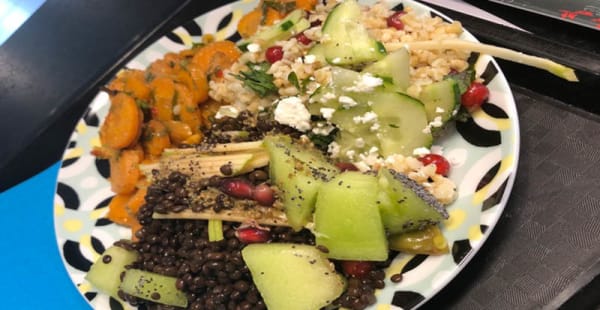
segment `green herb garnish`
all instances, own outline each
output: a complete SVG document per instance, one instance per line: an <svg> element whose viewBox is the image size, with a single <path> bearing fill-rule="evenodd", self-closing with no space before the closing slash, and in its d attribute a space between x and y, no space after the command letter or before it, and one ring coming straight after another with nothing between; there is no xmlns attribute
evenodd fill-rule
<svg viewBox="0 0 600 310"><path fill-rule="evenodd" d="M292 71L288 76L287 78L290 83L294 86L300 91L301 91L301 87L299 83L298 78L295 72Z"/></svg>
<svg viewBox="0 0 600 310"><path fill-rule="evenodd" d="M280 27L283 31L287 31L288 30L294 26L294 23L291 21L289 20L285 22L280 25Z"/></svg>
<svg viewBox="0 0 600 310"><path fill-rule="evenodd" d="M308 137L314 145L317 148L324 151L328 148L329 144L334 141L335 137L336 134L338 130L336 128L326 136L313 133L308 133Z"/></svg>
<svg viewBox="0 0 600 310"><path fill-rule="evenodd" d="M273 75L267 73L268 68L270 66L268 62L263 62L259 63L247 63L249 71L241 71L239 75L232 74L234 77L243 82L244 86L248 87L256 93L257 93L259 97L263 98L269 95L273 95L278 93L278 89L274 83L273 84L274 79Z"/></svg>

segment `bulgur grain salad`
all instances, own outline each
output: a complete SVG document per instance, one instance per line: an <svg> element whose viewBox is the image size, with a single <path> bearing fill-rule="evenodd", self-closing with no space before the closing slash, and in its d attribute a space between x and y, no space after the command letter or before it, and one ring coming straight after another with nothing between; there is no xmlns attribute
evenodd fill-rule
<svg viewBox="0 0 600 310"><path fill-rule="evenodd" d="M450 217L446 208L457 199L457 185L448 177L453 166L437 143L454 121L469 118L489 99L490 92L469 61L473 51L493 54L537 66L569 80L576 80L573 70L544 59L462 40L462 24L415 11L410 6L390 8L384 1L366 7L353 0L320 2L313 0L262 0L258 6L240 19L237 29L242 38L239 42L206 40L178 53L169 53L143 70L125 70L105 87L112 103L99 131L101 144L91 152L110 163L110 186L115 195L109 204L108 220L131 228L132 240L120 240L107 249L87 273L86 280L114 300L144 309L364 309L377 303L376 291L402 280L402 271L385 272L398 253L448 255L449 245L439 225Z"/></svg>

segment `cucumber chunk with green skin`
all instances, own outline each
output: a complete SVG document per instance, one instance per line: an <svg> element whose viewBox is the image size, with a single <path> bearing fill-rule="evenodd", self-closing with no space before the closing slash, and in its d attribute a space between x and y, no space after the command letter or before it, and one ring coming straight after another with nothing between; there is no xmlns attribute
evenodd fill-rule
<svg viewBox="0 0 600 310"><path fill-rule="evenodd" d="M401 92L405 92L409 85L410 73L410 55L406 49L402 48L386 55L384 58L365 67L361 72L367 72L383 79L384 81L391 80L391 84L390 90ZM383 85L386 86L387 83Z"/></svg>
<svg viewBox="0 0 600 310"><path fill-rule="evenodd" d="M112 297L120 300L118 293L120 282L118 280L122 272L125 272L125 266L132 264L137 260L138 254L134 251L129 251L117 246L113 246L105 250L105 251L91 267L84 278L100 291Z"/></svg>
<svg viewBox="0 0 600 310"><path fill-rule="evenodd" d="M372 103L371 108L378 116L379 129L378 134L381 147L379 151L382 156L386 157L393 154L401 154L407 156L412 156L414 149L421 147L427 147L431 146L433 140L432 135L424 130L428 125L425 109L422 103L418 100L404 94L386 91L376 91L368 95L369 99Z"/></svg>
<svg viewBox="0 0 600 310"><path fill-rule="evenodd" d="M324 253L312 246L286 243L272 243L268 244L252 244L245 247L242 251L242 256L252 275L252 279L261 295L268 309L279 310L309 310L320 309L328 305L341 295L345 288L345 279L335 271L333 264L328 260Z"/></svg>
<svg viewBox="0 0 600 310"><path fill-rule="evenodd" d="M318 190L323 183L331 179L334 175L338 173L338 169L327 161L322 154L313 149L296 144L293 144L290 138L286 136L269 136L264 139L265 146L269 154L270 159L269 172L272 181L279 189L288 223L294 230L299 231L311 220Z"/></svg>
<svg viewBox="0 0 600 310"><path fill-rule="evenodd" d="M427 116L428 122L433 122L438 116L443 125L452 118L455 114L460 105L460 91L458 83L453 79L446 79L441 81L424 86L420 94L420 100L423 102Z"/></svg>
<svg viewBox="0 0 600 310"><path fill-rule="evenodd" d="M187 307L188 300L184 292L181 291L176 288L176 284L177 278L158 274L142 270L134 269L130 269L126 271L120 287L124 293L161 304L180 307Z"/></svg>
<svg viewBox="0 0 600 310"><path fill-rule="evenodd" d="M436 198L420 185L406 176L393 170L383 168L379 170L378 176L379 180L379 188L381 191L379 195L380 200L379 209L383 223L387 231L391 234L395 234L422 229L430 225L438 224L441 220L448 218L448 214L444 206L437 201Z"/></svg>
<svg viewBox="0 0 600 310"><path fill-rule="evenodd" d="M325 247L329 250L328 257L333 259L352 260L383 261L387 259L388 255L387 239L378 208L378 181L375 176L356 172L347 171L340 174L330 181L322 185L318 193L314 217L315 222L314 229L317 244Z"/></svg>
<svg viewBox="0 0 600 310"><path fill-rule="evenodd" d="M335 65L355 65L375 61L384 57L386 53L385 49L382 43L372 38L365 27L360 22L361 8L356 0L346 0L336 6L329 14L323 25L322 30L324 38L322 42L324 46L325 57L328 62Z"/></svg>
<svg viewBox="0 0 600 310"><path fill-rule="evenodd" d="M273 45L276 41L285 40L296 34L301 32L310 27L310 22L305 17L305 10L297 9L288 14L284 19L277 23L262 30L251 37L239 43L238 46L243 49L249 44L254 43L259 44L263 49Z"/></svg>

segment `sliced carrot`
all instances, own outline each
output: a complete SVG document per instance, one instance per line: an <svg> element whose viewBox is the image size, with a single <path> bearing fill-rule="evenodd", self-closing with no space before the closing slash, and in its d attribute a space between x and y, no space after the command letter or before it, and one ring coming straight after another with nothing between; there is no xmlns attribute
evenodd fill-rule
<svg viewBox="0 0 600 310"><path fill-rule="evenodd" d="M131 224L131 218L130 214L127 209L126 206L128 202L132 196L132 194L116 194L112 199L108 206L109 210L107 217L110 220L115 223L128 226Z"/></svg>
<svg viewBox="0 0 600 310"><path fill-rule="evenodd" d="M203 136L202 132L199 132L191 136L182 142L184 144L192 145L199 144L202 140Z"/></svg>
<svg viewBox="0 0 600 310"><path fill-rule="evenodd" d="M135 143L139 137L141 132L141 127L143 119L143 113L132 97L123 93L119 93L112 97L110 108L108 113L101 127L99 132L101 144L106 147L114 149L122 149Z"/></svg>
<svg viewBox="0 0 600 310"><path fill-rule="evenodd" d="M179 116L180 120L187 124L191 129L193 133L197 133L200 129L201 121L201 117L199 109L197 104L193 100L191 93L187 88L180 84L176 84L176 90L178 94L177 99L177 103L179 106Z"/></svg>
<svg viewBox="0 0 600 310"><path fill-rule="evenodd" d="M145 152L151 155L158 156L162 153L164 149L171 146L171 142L169 137L169 133L167 127L161 122L157 120L151 120L144 126L144 130L142 142L143 148Z"/></svg>
<svg viewBox="0 0 600 310"><path fill-rule="evenodd" d="M228 41L217 41L208 44L198 50L198 51L192 59L188 66L190 70L197 70L203 72L207 75L209 75L221 69L229 68L240 56L241 52L237 47L234 42Z"/></svg>
<svg viewBox="0 0 600 310"><path fill-rule="evenodd" d="M137 214L137 213L141 206L145 204L145 197L147 193L147 188L140 188L131 196L126 205L126 208L130 215L134 216L134 218Z"/></svg>
<svg viewBox="0 0 600 310"><path fill-rule="evenodd" d="M281 12L270 7L268 7L266 11L266 14L263 21L264 25L265 25L269 26L274 24L282 19L286 16L286 12Z"/></svg>
<svg viewBox="0 0 600 310"><path fill-rule="evenodd" d="M130 226L131 228L131 238L133 242L138 241L138 239L136 236L136 232L140 230L143 226L143 224L142 226L136 218L135 221L132 222Z"/></svg>
<svg viewBox="0 0 600 310"><path fill-rule="evenodd" d="M162 121L167 121L173 119L173 105L176 99L175 83L170 79L166 77L157 77L151 82L151 86L154 96L154 101L152 104L152 116L156 119Z"/></svg>
<svg viewBox="0 0 600 310"><path fill-rule="evenodd" d="M150 88L146 80L145 72L138 70L128 70L124 78L125 81L124 90L126 93L130 93L134 97L146 101L149 99L150 93Z"/></svg>
<svg viewBox="0 0 600 310"><path fill-rule="evenodd" d="M174 144L179 144L183 143L186 139L190 138L193 134L191 127L187 124L183 122L179 121L165 121L164 124L168 130L169 136Z"/></svg>
<svg viewBox="0 0 600 310"><path fill-rule="evenodd" d="M309 11L313 10L316 5L318 1L319 0L295 0L297 10L298 9L302 9L308 11Z"/></svg>
<svg viewBox="0 0 600 310"><path fill-rule="evenodd" d="M110 168L110 182L112 191L118 194L132 194L136 188L136 185L141 175L138 165L143 159L143 156L139 149L127 149L121 151L118 156L114 157L109 160Z"/></svg>
<svg viewBox="0 0 600 310"><path fill-rule="evenodd" d="M202 105L201 113L202 123L203 128L207 128L210 126L211 122L211 117L213 117L217 112L222 104L216 100L210 99L205 102Z"/></svg>
<svg viewBox="0 0 600 310"><path fill-rule="evenodd" d="M208 98L209 85L208 82L207 73L201 70L197 70L194 66L190 65L189 70L190 75L195 84L194 93L195 103L201 103L207 100Z"/></svg>
<svg viewBox="0 0 600 310"><path fill-rule="evenodd" d="M258 7L243 16L238 23L237 28L238 32L242 38L246 38L250 37L255 34L262 21L262 8Z"/></svg>

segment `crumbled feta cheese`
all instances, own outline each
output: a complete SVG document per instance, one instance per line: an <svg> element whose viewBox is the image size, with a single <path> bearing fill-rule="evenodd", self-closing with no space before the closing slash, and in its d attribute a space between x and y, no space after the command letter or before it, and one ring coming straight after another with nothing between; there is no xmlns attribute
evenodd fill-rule
<svg viewBox="0 0 600 310"><path fill-rule="evenodd" d="M431 123L430 122L431 126L436 127L441 127L443 124L441 116L436 116L432 122Z"/></svg>
<svg viewBox="0 0 600 310"><path fill-rule="evenodd" d="M329 124L319 123L318 122L317 127L313 127L312 131L314 134L326 136L330 134L335 128L335 127Z"/></svg>
<svg viewBox="0 0 600 310"><path fill-rule="evenodd" d="M335 111L335 109L331 108L320 108L320 112L323 118L327 120L330 120L332 116Z"/></svg>
<svg viewBox="0 0 600 310"><path fill-rule="evenodd" d="M377 122L375 123L370 127L370 131L374 132L379 130L380 128L380 124Z"/></svg>
<svg viewBox="0 0 600 310"><path fill-rule="evenodd" d="M364 73L366 74L361 74L359 79L354 82L353 86L348 87L344 87L343 90L347 91L356 92L370 92L374 90L374 88L379 86L383 84L383 79L376 77L369 73Z"/></svg>
<svg viewBox="0 0 600 310"><path fill-rule="evenodd" d="M365 124L371 122L373 122L377 120L377 115L375 112L371 111L367 112L361 116L357 116L353 117L353 120L355 124L361 124L361 123Z"/></svg>
<svg viewBox="0 0 600 310"><path fill-rule="evenodd" d="M444 109L440 107L436 107L436 108L435 112L438 113L444 113L445 111Z"/></svg>
<svg viewBox="0 0 600 310"><path fill-rule="evenodd" d="M424 147L420 147L413 150L413 155L418 157L426 155L431 153L429 149Z"/></svg>
<svg viewBox="0 0 600 310"><path fill-rule="evenodd" d="M311 129L310 119L311 115L304 105L299 97L288 97L282 99L278 101L274 113L274 118L278 123L290 126L295 128L301 131L306 131Z"/></svg>
<svg viewBox="0 0 600 310"><path fill-rule="evenodd" d="M432 127L439 127L443 126L443 124L441 116L436 116L433 121L430 122L422 131L422 132L426 134L430 134L431 132Z"/></svg>
<svg viewBox="0 0 600 310"><path fill-rule="evenodd" d="M260 51L261 49L260 45L256 43L250 43L252 44L248 44L247 47L246 47L249 52L255 53Z"/></svg>
<svg viewBox="0 0 600 310"><path fill-rule="evenodd" d="M357 138L355 141L355 146L359 148L361 148L365 146L365 142L363 138Z"/></svg>
<svg viewBox="0 0 600 310"><path fill-rule="evenodd" d="M228 117L235 118L239 115L240 111L236 108L230 105L224 105L219 107L219 109L215 115L215 119L220 119L224 117Z"/></svg>
<svg viewBox="0 0 600 310"><path fill-rule="evenodd" d="M337 57L331 60L333 61L330 61L334 64L338 64L337 63L341 62L341 58Z"/></svg>
<svg viewBox="0 0 600 310"><path fill-rule="evenodd" d="M313 64L316 60L316 56L314 55L308 55L304 56L304 63L307 64Z"/></svg>
<svg viewBox="0 0 600 310"><path fill-rule="evenodd" d="M379 150L378 147L374 146L369 149L369 154L377 154Z"/></svg>
<svg viewBox="0 0 600 310"><path fill-rule="evenodd" d="M433 154L443 155L443 146L437 145L432 145L430 149Z"/></svg>
<svg viewBox="0 0 600 310"><path fill-rule="evenodd" d="M347 96L340 96L338 99L341 104L342 104L343 108L348 109L357 105L359 104L353 99Z"/></svg>
<svg viewBox="0 0 600 310"><path fill-rule="evenodd" d="M353 160L355 155L355 151L353 150L348 150L346 153L346 157L351 160Z"/></svg>
<svg viewBox="0 0 600 310"><path fill-rule="evenodd" d="M336 98L336 95L334 93L328 92L324 94L323 94L319 100L320 103L326 103L328 101Z"/></svg>
<svg viewBox="0 0 600 310"><path fill-rule="evenodd" d="M332 158L336 158L339 154L340 150L340 145L334 141L335 142L331 142L328 146L327 152L331 155Z"/></svg>

